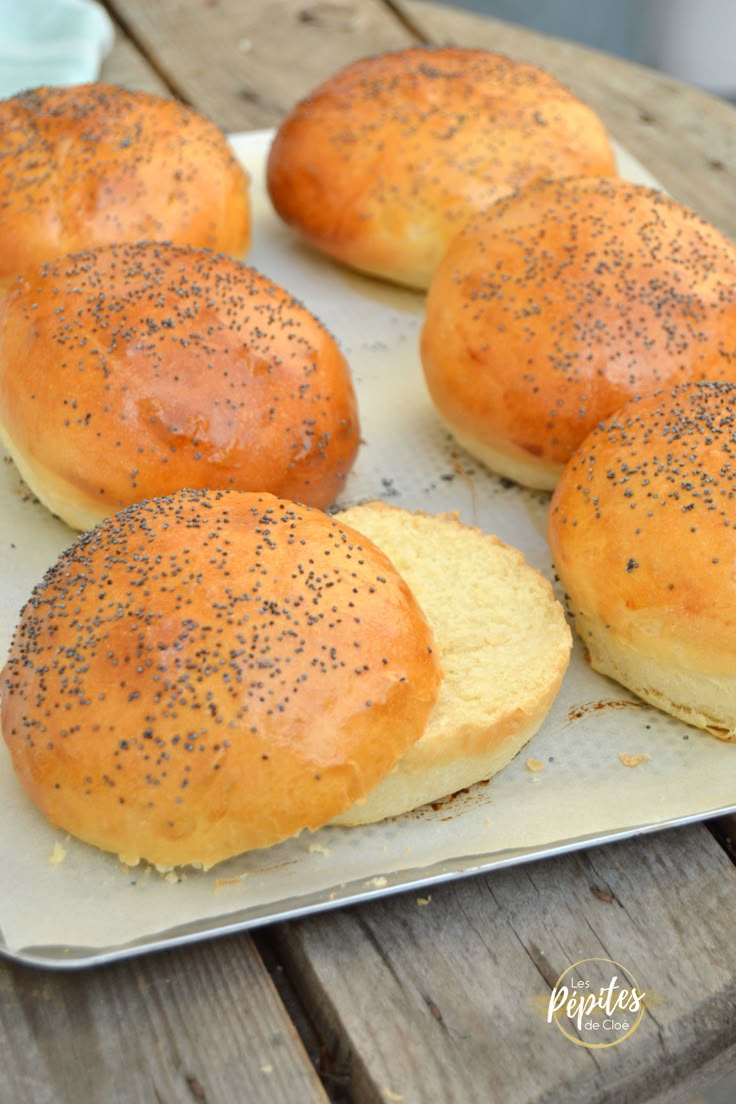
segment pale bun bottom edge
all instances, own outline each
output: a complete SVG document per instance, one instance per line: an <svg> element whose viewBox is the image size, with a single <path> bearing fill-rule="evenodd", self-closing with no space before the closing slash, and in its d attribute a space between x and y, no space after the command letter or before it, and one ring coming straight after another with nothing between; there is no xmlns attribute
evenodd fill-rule
<svg viewBox="0 0 736 1104"><path fill-rule="evenodd" d="M4 426L0 426L0 439L23 481L31 492L49 511L75 530L86 531L104 519L106 510L94 510L80 502L75 504L70 497L69 484L57 475L30 461L15 444ZM106 512L111 513L121 507L113 507Z"/></svg>
<svg viewBox="0 0 736 1104"><path fill-rule="evenodd" d="M508 442L503 445L493 445L486 441L481 441L448 420L442 412L438 411L439 417L460 446L471 455L479 460L496 475L508 479L533 490L550 491L554 490L562 473L564 465L536 459L530 454Z"/></svg>
<svg viewBox="0 0 736 1104"><path fill-rule="evenodd" d="M577 615L575 619L576 629L584 640L594 669L632 691L649 704L724 741L736 741L736 677L710 676L686 667L664 662L636 648L598 627L597 622L591 618Z"/></svg>
<svg viewBox="0 0 736 1104"><path fill-rule="evenodd" d="M520 730L485 755L461 758L455 762L428 766L411 773L401 769L401 764L374 789L362 803L353 806L331 821L332 825L351 827L375 822L406 813L425 805L442 800L478 782L487 781L508 765L538 731L554 699L554 692L545 704L545 708Z"/></svg>
<svg viewBox="0 0 736 1104"><path fill-rule="evenodd" d="M412 257L403 252L397 246L390 252L395 253L397 259L395 264L376 261L349 247L335 248L326 243L305 235L308 242L317 252L330 258L359 276L423 295L427 292L442 254L445 244L439 244L430 260L419 259L412 263Z"/></svg>

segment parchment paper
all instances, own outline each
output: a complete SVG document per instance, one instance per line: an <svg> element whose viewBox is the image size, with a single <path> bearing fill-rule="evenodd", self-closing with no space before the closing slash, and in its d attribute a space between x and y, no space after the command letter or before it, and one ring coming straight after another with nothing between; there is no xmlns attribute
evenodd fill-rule
<svg viewBox="0 0 736 1104"><path fill-rule="evenodd" d="M518 758L496 778L429 809L360 829L326 828L271 849L228 861L207 872L188 871L164 877L145 865L132 869L48 826L22 792L0 740L0 951L20 960L68 967L92 963L410 887L424 887L439 880L736 809L736 749L643 705L617 685L589 671L578 642L560 694L544 726ZM342 500L345 505L377 497L408 507L431 511L458 510L461 518L519 547L533 566L553 577L544 531L548 495L522 491L495 478L455 445L439 424L425 389L417 349L424 297L354 274L307 249L272 213L263 188L262 175L270 132L233 136L233 145L253 176L255 242L247 261L299 297L335 334L351 363L358 392L364 443ZM0 467L0 657L4 660L18 615L33 586L76 535L32 498L7 457ZM620 152L621 175L656 184L640 165ZM649 755L635 767L624 767L618 755ZM543 766L529 770L528 758Z"/></svg>

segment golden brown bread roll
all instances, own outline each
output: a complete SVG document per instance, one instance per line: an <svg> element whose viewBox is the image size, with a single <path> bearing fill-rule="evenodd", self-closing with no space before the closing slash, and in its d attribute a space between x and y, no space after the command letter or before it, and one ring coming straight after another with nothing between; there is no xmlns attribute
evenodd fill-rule
<svg viewBox="0 0 736 1104"><path fill-rule="evenodd" d="M7 283L17 273L59 255L102 244L142 240L166 240L219 250L241 257L250 241L250 216L247 175L235 158L224 136L210 120L182 104L148 93L130 91L102 83L65 87L43 87L0 101L0 241L0 283Z"/></svg>
<svg viewBox="0 0 736 1104"><path fill-rule="evenodd" d="M267 187L277 212L315 247L353 267L409 286L426 287L445 248L472 214L525 183L542 177L581 174L615 175L615 159L604 127L596 115L545 70L485 50L419 47L362 59L341 70L297 104L276 132L267 165Z"/></svg>
<svg viewBox="0 0 736 1104"><path fill-rule="evenodd" d="M384 554L350 528L322 513L266 495L189 490L132 506L83 535L52 567L25 606L2 677L2 729L17 773L28 794L53 824L132 863L143 857L158 865L212 864L250 848L260 848L321 825L371 790L422 732L441 680L430 627L408 588Z"/></svg>
<svg viewBox="0 0 736 1104"><path fill-rule="evenodd" d="M455 240L440 264L428 295L420 347L426 378L436 408L459 442L496 472L533 487L552 490L567 459L594 426L633 396L681 380L705 378L736 379L736 246L693 212L655 190L620 180L581 178L535 183L479 214Z"/></svg>
<svg viewBox="0 0 736 1104"><path fill-rule="evenodd" d="M593 431L568 463L553 496L549 516L549 537L556 569L567 593L576 628L589 650L591 666L631 689L652 704L724 739L736 739L736 592L732 570L736 557L736 422L736 385L723 382L690 383L631 402Z"/></svg>
<svg viewBox="0 0 736 1104"><path fill-rule="evenodd" d="M84 529L129 503L187 487L217 487L266 491L324 508L335 499L353 462L360 441L356 403L348 365L333 338L311 313L279 286L233 259L204 250L149 243L103 247L51 262L22 278L0 307L0 432L23 477L40 500L72 526Z"/></svg>

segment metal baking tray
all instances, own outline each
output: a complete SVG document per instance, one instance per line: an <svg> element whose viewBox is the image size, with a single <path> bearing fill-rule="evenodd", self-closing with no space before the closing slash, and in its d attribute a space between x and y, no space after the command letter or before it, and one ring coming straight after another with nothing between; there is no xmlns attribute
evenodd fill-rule
<svg viewBox="0 0 736 1104"><path fill-rule="evenodd" d="M163 877L148 866L131 868L49 826L22 793L0 740L0 953L22 963L73 969L406 890L426 892L435 883L736 811L736 749L644 705L618 686L591 671L577 642L563 687L543 727L517 759L493 780L413 813L375 825L351 829L330 827L229 861L206 872L188 870ZM364 443L342 500L345 505L374 498L435 512L454 510L466 521L520 548L533 566L553 577L544 531L548 496L523 490L493 476L457 447L438 422L425 389L417 350L424 296L360 276L314 253L274 216L263 187L263 170L271 132L232 135L233 146L253 177L254 243L247 262L287 288L319 316L340 342L352 367L359 399ZM7 459L0 467L0 658L5 656L21 608L35 583L76 535L34 500ZM645 183L655 183L641 165L619 150L620 174ZM619 756L648 757L626 767Z"/></svg>

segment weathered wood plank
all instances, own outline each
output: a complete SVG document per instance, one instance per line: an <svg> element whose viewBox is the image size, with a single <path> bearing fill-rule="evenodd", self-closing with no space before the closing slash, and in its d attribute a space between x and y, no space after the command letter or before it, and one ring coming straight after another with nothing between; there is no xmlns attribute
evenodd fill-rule
<svg viewBox="0 0 736 1104"><path fill-rule="evenodd" d="M736 1092L733 1077L736 1070L736 1043L701 1068L686 1073L678 1083L676 1088L669 1088L646 1099L646 1104L731 1104L736 1097Z"/></svg>
<svg viewBox="0 0 736 1104"><path fill-rule="evenodd" d="M275 928L272 937L333 1051L350 1068L352 1099L372 1103L400 1097L405 1104L514 1102L518 1104L634 1104L665 1093L728 1050L736 1038L736 952L729 921L736 909L736 869L701 825L436 887L429 893L389 899ZM636 1032L618 1046L597 1051L571 1044L545 1018L545 1002L557 977L577 960L601 956L622 963L657 1000Z"/></svg>
<svg viewBox="0 0 736 1104"><path fill-rule="evenodd" d="M417 26L428 41L489 48L542 65L557 76L599 113L613 135L632 153L639 158L673 195L698 211L731 237L736 238L736 205L732 202L736 184L736 110L731 105L637 64L500 21L417 0L394 0L395 7Z"/></svg>
<svg viewBox="0 0 736 1104"><path fill-rule="evenodd" d="M404 26L380 0L272 0L268 3L243 3L239 0L159 0L110 0L109 7L147 52L170 86L180 97L202 111L226 131L255 129L276 124L300 96L341 66L362 55L405 46L413 40Z"/></svg>
<svg viewBox="0 0 736 1104"><path fill-rule="evenodd" d="M695 208L730 235L736 238L736 210L731 201L736 180L736 112L732 106L641 66L503 22L417 0L395 0L393 6L405 17L403 23L379 0L279 0L267 5L243 4L236 0L158 0L110 0L110 8L145 50L171 89L229 131L275 125L299 96L342 65L359 56L407 45L418 39L488 47L544 65L596 109L619 141L644 162L672 193ZM125 65L122 49L119 64Z"/></svg>
<svg viewBox="0 0 736 1104"><path fill-rule="evenodd" d="M236 1100L267 1104L325 1104L327 1097L250 938L244 935L73 974L31 970L0 962L0 1035L3 1039L3 1058L0 1064L0 1101L28 1104L106 1104L232 1104Z"/></svg>

